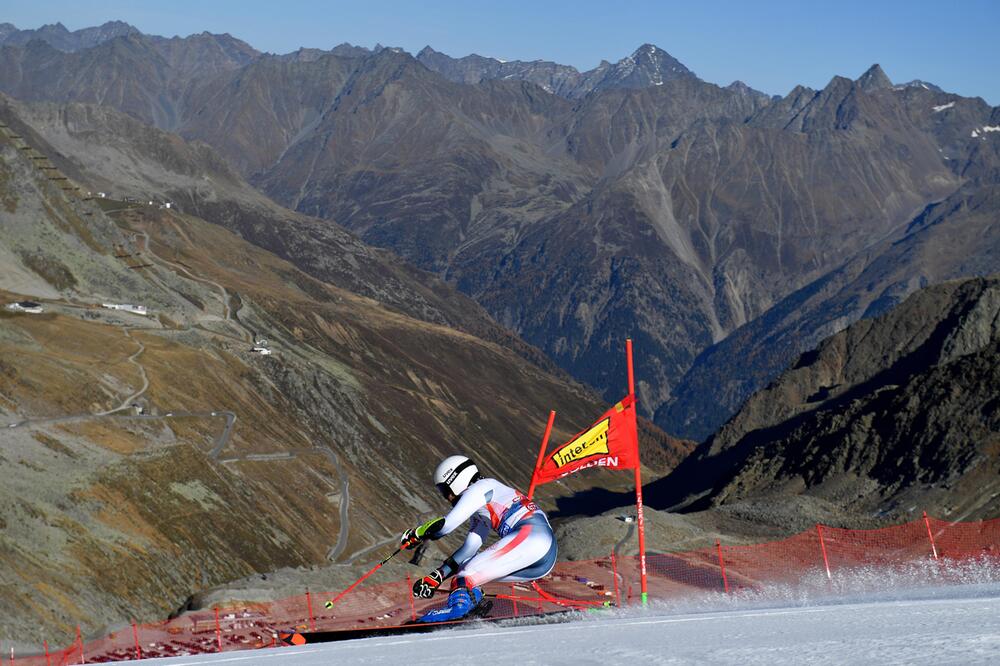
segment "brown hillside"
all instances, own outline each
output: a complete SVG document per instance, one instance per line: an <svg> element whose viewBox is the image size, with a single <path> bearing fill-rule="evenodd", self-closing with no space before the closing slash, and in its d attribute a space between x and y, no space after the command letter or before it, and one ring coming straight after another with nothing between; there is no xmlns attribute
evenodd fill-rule
<svg viewBox="0 0 1000 666"><path fill-rule="evenodd" d="M0 314L0 471L13 481L0 489L0 557L6 572L0 625L5 635L65 642L79 622L87 634L114 623L163 617L200 591L254 573L347 560L392 539L418 516L444 509L427 480L439 458L458 449L473 453L487 471L517 483L526 483L548 409L560 411L557 438L567 437L604 408L590 392L534 366L506 348L443 325L411 317L373 299L321 281L228 230L193 216L143 205L100 205L63 190L27 154L0 136L4 234L0 239L4 303L31 295L44 303L44 315ZM151 317L102 310L99 302L148 304ZM274 354L260 357L249 351L253 339L265 336ZM620 475L597 475L574 483L625 483ZM670 452L649 458L662 465ZM646 446L670 446L661 439Z"/></svg>

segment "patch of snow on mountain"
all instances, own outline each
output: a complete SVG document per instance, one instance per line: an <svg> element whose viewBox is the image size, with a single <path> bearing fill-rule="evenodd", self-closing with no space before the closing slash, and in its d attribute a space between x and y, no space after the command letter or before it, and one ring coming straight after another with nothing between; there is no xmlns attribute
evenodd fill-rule
<svg viewBox="0 0 1000 666"><path fill-rule="evenodd" d="M955 103L954 101L948 103L943 105L935 106L932 108L933 112L937 113L945 110L954 107Z"/></svg>

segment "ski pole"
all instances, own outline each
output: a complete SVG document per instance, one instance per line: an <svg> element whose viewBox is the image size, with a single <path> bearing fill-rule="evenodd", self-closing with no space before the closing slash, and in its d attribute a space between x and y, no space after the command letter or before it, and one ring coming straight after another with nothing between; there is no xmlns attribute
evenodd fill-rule
<svg viewBox="0 0 1000 666"><path fill-rule="evenodd" d="M325 608L330 609L338 601L357 586L399 553L402 551L402 547L400 547L386 557L334 598L325 602Z"/></svg>

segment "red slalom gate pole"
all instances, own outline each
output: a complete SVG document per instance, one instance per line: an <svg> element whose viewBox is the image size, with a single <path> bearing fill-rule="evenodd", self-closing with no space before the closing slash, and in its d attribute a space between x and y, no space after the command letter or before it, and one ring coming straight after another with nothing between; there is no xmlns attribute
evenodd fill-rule
<svg viewBox="0 0 1000 666"><path fill-rule="evenodd" d="M411 610L411 617L413 621L416 621L416 617L414 600L412 592L411 594L407 594L408 599ZM411 577L408 572L406 577L407 585L407 589L412 591L412 586Z"/></svg>
<svg viewBox="0 0 1000 666"><path fill-rule="evenodd" d="M43 645L46 662L47 666L51 666L51 659L48 646L47 640L43 640Z"/></svg>
<svg viewBox="0 0 1000 666"><path fill-rule="evenodd" d="M312 603L310 590L307 588L305 592L306 597L308 614L310 628L311 632L316 630Z"/></svg>
<svg viewBox="0 0 1000 666"><path fill-rule="evenodd" d="M634 469L639 547L641 598L642 605L646 605L648 600L647 575L643 505L642 494L641 465L639 454L638 429L637 422L637 402L635 395L632 340L626 339L626 346L629 394L633 400L633 426L635 438L636 456L636 463Z"/></svg>
<svg viewBox="0 0 1000 666"><path fill-rule="evenodd" d="M221 628L219 614L219 610L217 606L214 609L216 631L217 647L217 651L220 652L222 651L222 647Z"/></svg>
<svg viewBox="0 0 1000 666"><path fill-rule="evenodd" d="M511 595L512 599L513 613L514 617L518 617L519 615L518 609L517 602L516 598L514 598L516 593L515 584L511 583Z"/></svg>
<svg viewBox="0 0 1000 666"><path fill-rule="evenodd" d="M926 511L923 511L923 517L927 531L930 543L932 550L933 557L936 561L939 559L932 531L929 523L929 519Z"/></svg>
<svg viewBox="0 0 1000 666"><path fill-rule="evenodd" d="M721 541L717 539L717 550L720 568L724 587L724 592L728 594L730 590L723 557L722 552L721 545Z"/></svg>
<svg viewBox="0 0 1000 666"><path fill-rule="evenodd" d="M825 541L823 537L822 526L816 523L816 527L819 538L822 553L827 576L829 581L832 577L828 559L827 551L825 547Z"/></svg>
<svg viewBox="0 0 1000 666"><path fill-rule="evenodd" d="M139 642L136 622L133 620L132 624L134 643L135 648L136 652L136 656L137 660L142 660L142 655L141 648Z"/></svg>
<svg viewBox="0 0 1000 666"><path fill-rule="evenodd" d="M533 498L533 494L536 487L536 475L543 462L546 451L553 426L556 413L553 409L549 415L547 423L542 440L535 467L533 471L528 494L527 496L529 500Z"/></svg>
<svg viewBox="0 0 1000 666"><path fill-rule="evenodd" d="M620 607L620 592L618 578L616 557L614 551L611 552L611 561L613 577L613 586L615 597L615 603L617 607Z"/></svg>

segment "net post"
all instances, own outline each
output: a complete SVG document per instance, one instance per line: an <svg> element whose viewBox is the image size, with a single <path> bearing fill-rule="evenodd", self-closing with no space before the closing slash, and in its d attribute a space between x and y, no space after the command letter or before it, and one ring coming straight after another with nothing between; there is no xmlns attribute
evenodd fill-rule
<svg viewBox="0 0 1000 666"><path fill-rule="evenodd" d="M926 511L923 511L923 518L926 528L931 547L934 560L938 560L939 558L938 553L930 525L928 516Z"/></svg>
<svg viewBox="0 0 1000 666"><path fill-rule="evenodd" d="M617 562L615 552L612 550L611 557L611 562L613 578L613 586L615 597L615 601L616 607L620 607L620 591L617 570Z"/></svg>
<svg viewBox="0 0 1000 666"><path fill-rule="evenodd" d="M222 645L221 628L219 614L219 610L217 606L214 609L215 622L216 634L217 652L222 652Z"/></svg>
<svg viewBox="0 0 1000 666"><path fill-rule="evenodd" d="M536 487L536 475L543 462L556 415L555 411L551 409L543 436L539 452L533 472L527 496L529 500L533 498L533 494Z"/></svg>
<svg viewBox="0 0 1000 666"><path fill-rule="evenodd" d="M721 541L717 539L717 552L721 574L725 593L728 594L730 591L721 546Z"/></svg>
<svg viewBox="0 0 1000 666"><path fill-rule="evenodd" d="M513 616L518 618L519 614L516 597L516 590L515 585L513 582L511 585L511 600L513 608Z"/></svg>
<svg viewBox="0 0 1000 666"><path fill-rule="evenodd" d="M134 644L136 655L136 660L142 660L142 655L141 648L138 637L137 625L134 619L132 622Z"/></svg>
<svg viewBox="0 0 1000 666"><path fill-rule="evenodd" d="M81 629L79 623L76 627L76 638L79 645L80 653L80 664L86 664L86 660L85 655Z"/></svg>
<svg viewBox="0 0 1000 666"><path fill-rule="evenodd" d="M639 449L637 415L637 401L635 395L632 339L628 338L626 342L627 366L629 395L633 401L632 411L634 442L636 450L636 461L634 469L639 547L641 599L642 605L646 605L648 601L647 574L645 543L644 516L642 495L641 464Z"/></svg>
<svg viewBox="0 0 1000 666"><path fill-rule="evenodd" d="M310 630L315 632L316 630L314 615L311 594L309 588L306 588L305 595L307 603L307 607Z"/></svg>
<svg viewBox="0 0 1000 666"><path fill-rule="evenodd" d="M820 543L825 568L828 580L832 579L825 542L823 535L821 524L816 524L816 527Z"/></svg>
<svg viewBox="0 0 1000 666"><path fill-rule="evenodd" d="M411 619L416 622L416 617L414 600L412 592L407 595L409 601L409 605L411 610ZM411 577L408 572L406 576L407 589L412 591L412 584Z"/></svg>

